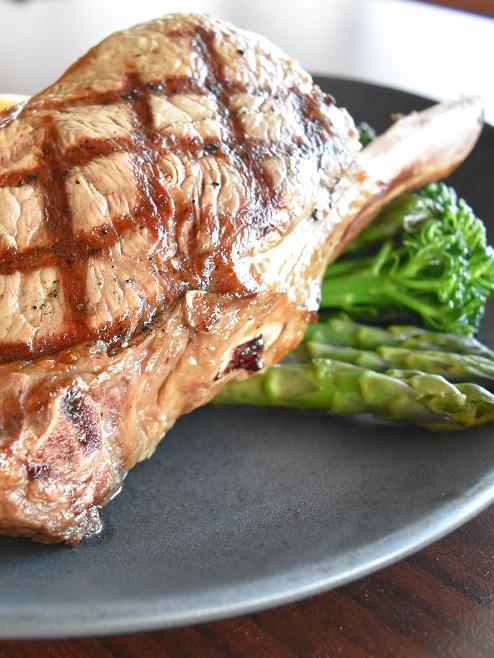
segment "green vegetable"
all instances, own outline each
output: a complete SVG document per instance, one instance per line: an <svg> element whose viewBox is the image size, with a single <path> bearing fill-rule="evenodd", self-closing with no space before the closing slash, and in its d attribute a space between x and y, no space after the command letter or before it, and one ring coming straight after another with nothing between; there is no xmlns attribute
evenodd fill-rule
<svg viewBox="0 0 494 658"><path fill-rule="evenodd" d="M356 365L379 372L385 372L391 369L411 370L440 375L451 381L468 381L484 385L490 389L494 388L494 361L475 355L468 355L437 351L412 350L402 347L378 347L375 351L315 342L308 342L305 347L311 359L322 357Z"/></svg>
<svg viewBox="0 0 494 658"><path fill-rule="evenodd" d="M341 309L356 319L384 322L420 320L426 327L459 335L473 335L484 313L487 297L494 297L494 250L487 245L484 225L463 200L459 199L453 189L443 184L434 183L413 194L405 195L387 206L375 224L366 229L339 260L327 268L323 282L321 309Z"/></svg>
<svg viewBox="0 0 494 658"><path fill-rule="evenodd" d="M354 322L349 317L342 315L336 315L308 326L304 339L305 342L329 343L336 345L345 346L368 350L372 350L385 346L406 348L410 350L426 350L452 352L460 354L477 355L494 361L494 352L473 337L436 332L413 326L390 326L386 328L371 326Z"/></svg>
<svg viewBox="0 0 494 658"><path fill-rule="evenodd" d="M474 338L434 332L411 326L375 327L357 323L345 316L334 316L309 326L302 345L289 355L291 362L283 363L245 381L229 383L217 397L215 402L286 406L322 409L336 414L369 413L381 419L414 422L433 430L442 431L462 429L494 420L494 395L486 389L494 390L494 353Z"/></svg>
<svg viewBox="0 0 494 658"><path fill-rule="evenodd" d="M240 382L230 382L214 400L219 403L237 403L270 406L285 406L324 410L335 414L368 413L385 420L410 421L435 431L459 430L489 422L494 420L494 395L474 383L453 385L439 375L403 371L382 373L331 359L315 358L308 363L277 365L258 375Z"/></svg>
<svg viewBox="0 0 494 658"><path fill-rule="evenodd" d="M368 144L375 139L376 135L374 128L365 122L361 122L357 125L357 129L359 134L359 139L363 147L364 147Z"/></svg>
<svg viewBox="0 0 494 658"><path fill-rule="evenodd" d="M435 431L460 430L494 421L494 395L487 388L494 389L494 352L472 337L484 313L487 297L494 297L494 251L487 245L484 225L454 191L443 184L432 184L415 193L404 195L386 207L376 222L361 233L338 261L327 268L322 287L321 320L308 328L302 344L290 356L290 362L282 363L244 381L228 383L214 402L321 409L336 414L366 413L385 420L413 422ZM426 328L409 325L394 325L386 328L356 323L353 319L368 319L380 323L388 321L420 321ZM363 147L375 137L374 131L365 123L358 126ZM334 315L334 309L344 310L347 314Z"/></svg>

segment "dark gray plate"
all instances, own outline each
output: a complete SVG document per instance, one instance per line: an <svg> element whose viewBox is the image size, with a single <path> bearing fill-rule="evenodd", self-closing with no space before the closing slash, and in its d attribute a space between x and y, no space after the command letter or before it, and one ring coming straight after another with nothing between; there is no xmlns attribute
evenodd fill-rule
<svg viewBox="0 0 494 658"><path fill-rule="evenodd" d="M437 436L412 427L394 427L289 410L206 407L180 420L151 460L136 467L128 477L122 493L104 511L105 531L74 549L58 546L44 546L9 538L0 539L0 637L62 636L117 632L197 622L271 606L312 594L355 579L402 557L445 534L481 510L494 499L494 426L449 436ZM357 82L325 79L319 82L356 116L384 129L390 113L425 108L427 101L404 93ZM492 165L494 158L494 129L487 127L475 152L453 178L457 188L486 219L493 218ZM493 313L485 324L492 339Z"/></svg>

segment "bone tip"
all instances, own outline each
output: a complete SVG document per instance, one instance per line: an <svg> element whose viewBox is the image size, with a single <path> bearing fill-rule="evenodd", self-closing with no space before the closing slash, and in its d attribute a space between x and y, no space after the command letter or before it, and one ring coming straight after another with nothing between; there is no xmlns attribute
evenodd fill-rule
<svg viewBox="0 0 494 658"><path fill-rule="evenodd" d="M472 116L477 118L479 122L483 122L485 111L485 104L483 98L479 95L462 95L457 98L449 102L453 109L460 108Z"/></svg>

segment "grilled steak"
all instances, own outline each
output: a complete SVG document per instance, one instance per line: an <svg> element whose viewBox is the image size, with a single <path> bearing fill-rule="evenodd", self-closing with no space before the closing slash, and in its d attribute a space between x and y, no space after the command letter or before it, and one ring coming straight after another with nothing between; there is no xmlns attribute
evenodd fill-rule
<svg viewBox="0 0 494 658"><path fill-rule="evenodd" d="M98 509L117 491L127 470L150 454L177 417L209 401L227 380L246 376L281 359L298 343L317 304L323 268L387 200L404 189L450 172L469 152L480 130L482 110L479 100L468 99L405 118L361 154L352 118L317 87L299 65L263 39L211 18L176 14L111 36L74 64L55 84L0 118L0 531L41 540L74 543L100 527Z"/></svg>

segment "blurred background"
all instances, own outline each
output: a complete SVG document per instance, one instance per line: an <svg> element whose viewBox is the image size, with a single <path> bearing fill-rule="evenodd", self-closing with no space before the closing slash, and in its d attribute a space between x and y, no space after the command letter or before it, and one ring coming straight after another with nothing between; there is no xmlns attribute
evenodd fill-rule
<svg viewBox="0 0 494 658"><path fill-rule="evenodd" d="M226 19L241 27L262 33L299 60L310 71L386 84L439 99L455 96L461 93L479 93L485 98L488 119L494 123L494 0L460 0L448 2L414 2L406 0L0 0L0 92L30 94L50 83L76 58L112 31L174 11L193 11L210 13ZM446 4L464 9L445 8Z"/></svg>

